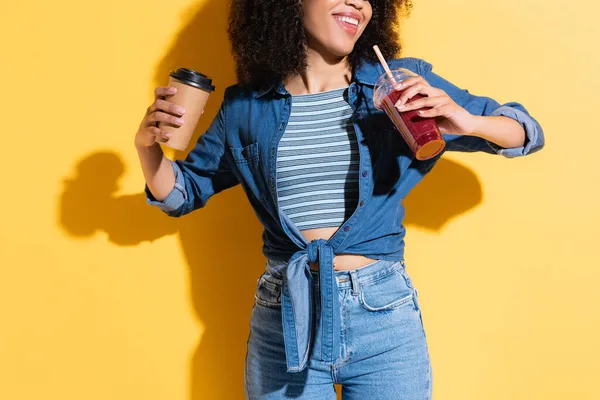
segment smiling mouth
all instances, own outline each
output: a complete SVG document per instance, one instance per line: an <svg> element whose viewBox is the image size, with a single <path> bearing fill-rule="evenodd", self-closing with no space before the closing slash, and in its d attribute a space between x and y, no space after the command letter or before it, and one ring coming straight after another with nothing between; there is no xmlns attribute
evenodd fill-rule
<svg viewBox="0 0 600 400"><path fill-rule="evenodd" d="M338 21L357 27L359 23L360 22L356 19L351 17L343 16L334 16Z"/></svg>
<svg viewBox="0 0 600 400"><path fill-rule="evenodd" d="M358 30L359 20L355 18L347 16L338 15L334 15L334 17L340 26L346 31L351 34L355 34Z"/></svg>

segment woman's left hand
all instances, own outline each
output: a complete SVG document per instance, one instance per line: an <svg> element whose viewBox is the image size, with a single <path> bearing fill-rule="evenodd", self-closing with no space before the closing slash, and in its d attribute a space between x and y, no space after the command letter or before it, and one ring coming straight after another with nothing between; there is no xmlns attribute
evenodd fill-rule
<svg viewBox="0 0 600 400"><path fill-rule="evenodd" d="M405 79L401 82L402 86L400 88L403 92L395 105L399 112L404 112L417 109L426 108L419 111L419 115L423 117L435 117L437 121L441 133L446 133L466 135L473 135L476 120L474 116L465 109L458 105L444 90L437 88L431 86L422 76L417 75ZM422 98L415 100L407 104L408 100L418 93L427 96Z"/></svg>

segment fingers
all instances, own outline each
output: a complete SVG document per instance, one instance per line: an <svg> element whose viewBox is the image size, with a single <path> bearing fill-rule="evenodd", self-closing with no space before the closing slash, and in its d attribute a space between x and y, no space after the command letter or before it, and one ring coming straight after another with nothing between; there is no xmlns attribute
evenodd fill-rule
<svg viewBox="0 0 600 400"><path fill-rule="evenodd" d="M146 126L155 126L159 122L163 122L174 125L178 127L184 124L184 120L183 119L166 113L161 111L155 111L146 116Z"/></svg>
<svg viewBox="0 0 600 400"><path fill-rule="evenodd" d="M436 107L447 103L449 98L442 96L434 96L432 97L424 97L404 104L400 104L400 100L395 104L398 111L406 112L407 111L429 107Z"/></svg>
<svg viewBox="0 0 600 400"><path fill-rule="evenodd" d="M396 104L399 105L404 105L412 98L417 94L421 94L430 97L438 97L443 93L438 89L423 83L418 83L406 89L405 89L399 98Z"/></svg>
<svg viewBox="0 0 600 400"><path fill-rule="evenodd" d="M170 86L155 87L154 94L154 102L147 108L146 113L141 123L136 136L136 144L139 143L144 146L150 146L154 141L159 142L166 142L172 137L172 133L162 129L158 126L161 121L176 127L183 125L184 121L180 117L186 112L183 108L173 103L166 100L167 96L177 93L177 88ZM154 135L154 140L151 139Z"/></svg>
<svg viewBox="0 0 600 400"><path fill-rule="evenodd" d="M424 118L431 118L440 116L444 117L448 117L451 113L451 106L447 104L445 104L437 107L425 110L419 110L418 115Z"/></svg>
<svg viewBox="0 0 600 400"><path fill-rule="evenodd" d="M176 94L177 88L170 86L155 87L155 100L151 106L147 108L145 126L158 126L159 122L169 123L176 126L181 126L185 120L178 118L186 113L184 108L166 100L165 101L166 96Z"/></svg>
<svg viewBox="0 0 600 400"><path fill-rule="evenodd" d="M421 94L432 97L434 96L438 96L444 93L441 89L433 87L421 76L415 76L404 79L401 83L401 88L403 91L396 105L403 105L409 100L417 94Z"/></svg>
<svg viewBox="0 0 600 400"><path fill-rule="evenodd" d="M185 112L184 108L173 103L162 99L156 99L154 103L147 109L147 114L150 114L158 110L160 110L172 114L182 116Z"/></svg>
<svg viewBox="0 0 600 400"><path fill-rule="evenodd" d="M163 131L157 127L150 127L149 126L148 131L155 136L157 140L161 141L165 141L169 140L172 136L172 133Z"/></svg>
<svg viewBox="0 0 600 400"><path fill-rule="evenodd" d="M161 99L165 96L172 95L176 93L177 92L177 88L170 86L163 86L155 88L155 99Z"/></svg>
<svg viewBox="0 0 600 400"><path fill-rule="evenodd" d="M418 76L413 76L402 80L400 83L401 89L411 86L417 83L422 83L424 80L425 79L421 80L422 77L417 75Z"/></svg>

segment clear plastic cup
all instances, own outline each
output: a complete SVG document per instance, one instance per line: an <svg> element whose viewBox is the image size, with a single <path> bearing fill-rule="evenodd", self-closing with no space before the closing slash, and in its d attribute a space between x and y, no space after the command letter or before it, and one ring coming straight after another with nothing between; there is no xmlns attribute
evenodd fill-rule
<svg viewBox="0 0 600 400"><path fill-rule="evenodd" d="M374 96L373 101L376 108L384 111L411 149L418 160L427 160L436 156L442 152L445 147L445 142L440 131L435 118L426 118L419 115L416 110L411 110L404 112L399 112L395 106L395 104L405 89L397 90L393 82L389 78L385 72L377 81L374 90ZM402 68L391 70L396 83L400 83L403 79L417 75L410 70ZM421 94L417 94L407 101L409 103L425 96Z"/></svg>

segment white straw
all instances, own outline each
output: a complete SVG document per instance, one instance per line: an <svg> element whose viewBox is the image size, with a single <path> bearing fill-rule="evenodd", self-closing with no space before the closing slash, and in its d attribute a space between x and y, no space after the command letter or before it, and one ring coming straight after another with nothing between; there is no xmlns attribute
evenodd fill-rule
<svg viewBox="0 0 600 400"><path fill-rule="evenodd" d="M378 58L394 87L398 86L398 84L394 78L392 73L388 65L379 48L378 45L374 45L373 48Z"/></svg>

